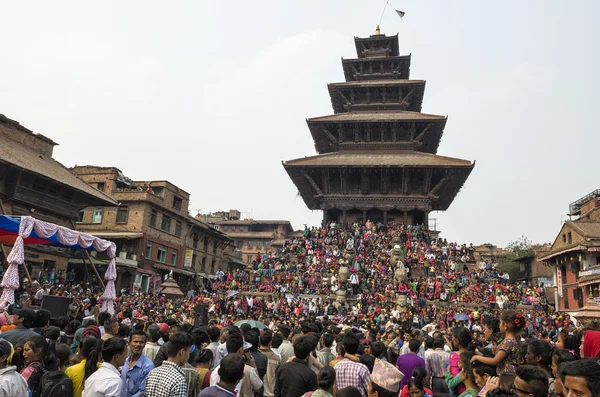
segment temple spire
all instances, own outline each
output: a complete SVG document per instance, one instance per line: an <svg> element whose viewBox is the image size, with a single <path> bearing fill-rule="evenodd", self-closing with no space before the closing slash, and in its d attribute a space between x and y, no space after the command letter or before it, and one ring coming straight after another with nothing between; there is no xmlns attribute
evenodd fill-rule
<svg viewBox="0 0 600 397"><path fill-rule="evenodd" d="M377 25L375 32L376 35L380 35L381 34L380 27L381 26Z"/></svg>

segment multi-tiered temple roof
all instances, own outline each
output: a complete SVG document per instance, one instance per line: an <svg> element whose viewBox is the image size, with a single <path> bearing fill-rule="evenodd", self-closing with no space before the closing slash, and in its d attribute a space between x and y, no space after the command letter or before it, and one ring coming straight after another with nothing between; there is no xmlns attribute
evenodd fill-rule
<svg viewBox="0 0 600 397"><path fill-rule="evenodd" d="M425 80L409 80L411 56L399 56L398 36L377 34L366 38L355 38L358 59L342 59L346 82L328 84L334 115L312 118L307 121L318 155L284 162L284 166L308 207L314 210L323 210L325 220L345 221L366 219L387 221L393 219L406 222L426 222L430 211L447 209L475 166L470 161L436 155L447 117L421 113Z"/></svg>

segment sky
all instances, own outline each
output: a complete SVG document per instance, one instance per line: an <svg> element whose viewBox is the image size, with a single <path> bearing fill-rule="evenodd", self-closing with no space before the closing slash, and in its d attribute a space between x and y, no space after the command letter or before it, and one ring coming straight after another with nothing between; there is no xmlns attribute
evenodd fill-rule
<svg viewBox="0 0 600 397"><path fill-rule="evenodd" d="M333 114L326 84L344 81L340 58L356 58L353 37L373 35L386 0L218 1L139 1L68 1L5 2L0 27L0 113L59 143L53 156L67 166L82 165L116 166L134 180L168 180L191 194L191 215L235 208L255 219L288 219L296 229L321 223L321 212L308 210L280 162L316 154L305 119ZM600 186L597 180L600 134L594 118L600 107L600 59L598 52L600 1L509 0L501 2L471 0L390 1L381 23L382 34L399 34L401 54L412 54L411 78L427 80L422 112L449 116L438 154L476 161L475 169L448 210L430 215L441 235L453 241L478 244L489 242L503 247L523 234L536 243L552 242L565 219L569 204ZM393 7L407 13L401 21Z"/></svg>

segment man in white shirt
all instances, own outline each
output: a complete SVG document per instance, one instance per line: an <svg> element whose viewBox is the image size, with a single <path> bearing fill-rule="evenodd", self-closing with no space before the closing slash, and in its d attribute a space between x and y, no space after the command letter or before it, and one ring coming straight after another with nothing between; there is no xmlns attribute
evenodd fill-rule
<svg viewBox="0 0 600 397"><path fill-rule="evenodd" d="M123 366L128 355L127 352L128 343L125 339L117 338L110 338L103 343L102 354L103 362L100 368L87 379L84 386L83 397L120 397L123 389L123 384L120 373L118 369Z"/></svg>
<svg viewBox="0 0 600 397"><path fill-rule="evenodd" d="M242 380L239 381L235 388L235 395L239 397L251 397L263 387L263 383L260 378L257 371L253 356L244 352L253 346L249 343L245 342L240 334L231 334L226 341L228 355L234 354L238 354L244 357L246 363L244 369L244 374ZM219 371L220 365L212 371L210 378L210 386L216 386L220 381Z"/></svg>
<svg viewBox="0 0 600 397"><path fill-rule="evenodd" d="M289 341L289 337L291 332L291 330L287 325L283 325L279 327L278 333L282 336L283 340L282 344L279 347L278 351L280 354L282 363L286 363L294 354L293 347Z"/></svg>

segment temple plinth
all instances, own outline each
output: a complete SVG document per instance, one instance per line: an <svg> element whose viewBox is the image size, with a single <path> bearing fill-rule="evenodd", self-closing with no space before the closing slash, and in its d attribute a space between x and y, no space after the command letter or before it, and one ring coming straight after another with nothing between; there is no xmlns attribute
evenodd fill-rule
<svg viewBox="0 0 600 397"><path fill-rule="evenodd" d="M399 55L398 37L379 34L367 38L355 38L357 59L342 60L346 82L329 84L328 88L334 112L333 115L308 119L307 123L318 155L283 162L284 166L309 209L324 211L324 221L394 221L414 224L427 223L429 211L447 210L474 167L475 162L437 155L438 146L447 120L445 116L421 113L425 84L424 80L409 79L411 57Z"/></svg>

